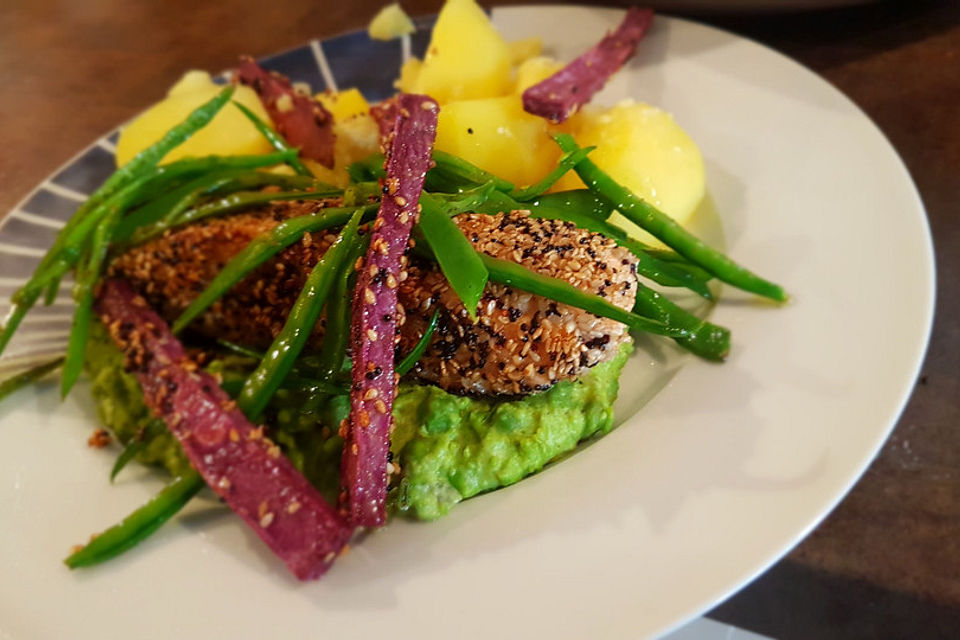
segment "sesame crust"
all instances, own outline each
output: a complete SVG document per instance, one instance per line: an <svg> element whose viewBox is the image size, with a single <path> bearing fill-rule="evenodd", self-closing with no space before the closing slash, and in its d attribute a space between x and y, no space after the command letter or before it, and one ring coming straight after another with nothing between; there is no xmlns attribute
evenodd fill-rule
<svg viewBox="0 0 960 640"><path fill-rule="evenodd" d="M435 308L440 310L438 328L414 374L449 391L478 395L519 395L547 389L560 380L576 378L582 370L612 358L629 335L624 325L536 295L489 282L481 298L476 320L472 320L442 274L431 266L413 265L408 279L402 284L400 296L408 318L401 335L401 350L410 350L425 329ZM636 290L636 258L627 250L619 247L611 240L562 221L536 219L517 211L499 215L467 214L455 219L475 248L489 255L522 264L531 270L566 281L586 291L602 296L623 309L632 308Z"/></svg>
<svg viewBox="0 0 960 640"><path fill-rule="evenodd" d="M452 392L476 395L519 395L544 390L561 380L576 378L583 370L610 359L629 336L624 325L539 296L490 282L485 289L474 322L436 266L413 261L398 288L399 353L407 353L423 334L435 308L440 310L438 329L412 375ZM234 255L254 239L288 218L310 214L338 201L277 202L258 210L210 220L174 230L116 258L108 273L125 278L167 321L176 318ZM609 239L566 222L531 218L525 211L494 215L464 214L454 219L475 248L492 256L513 261L542 274L561 279L627 310L632 307L636 290L636 258ZM267 347L280 330L310 271L334 240L337 230L308 234L236 285L190 327L194 332L255 347ZM313 345L322 337L323 318L314 330Z"/></svg>

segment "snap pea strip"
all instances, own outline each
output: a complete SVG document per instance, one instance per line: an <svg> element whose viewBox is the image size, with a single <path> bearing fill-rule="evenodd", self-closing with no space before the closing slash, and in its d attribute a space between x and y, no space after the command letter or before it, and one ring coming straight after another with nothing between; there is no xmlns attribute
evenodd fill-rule
<svg viewBox="0 0 960 640"><path fill-rule="evenodd" d="M720 252L711 248L682 227L671 218L615 181L588 158L584 158L574 167L582 180L590 189L610 200L621 214L665 243L678 253L724 282L749 292L781 302L789 299L782 287L764 279L741 266ZM553 139L564 152L571 152L580 148L569 134L556 134Z"/></svg>
<svg viewBox="0 0 960 640"><path fill-rule="evenodd" d="M456 224L442 209L441 203L429 194L424 192L419 201L422 210L418 228L426 239L445 277L459 297L471 318L476 318L476 309L488 279L487 270L470 243Z"/></svg>

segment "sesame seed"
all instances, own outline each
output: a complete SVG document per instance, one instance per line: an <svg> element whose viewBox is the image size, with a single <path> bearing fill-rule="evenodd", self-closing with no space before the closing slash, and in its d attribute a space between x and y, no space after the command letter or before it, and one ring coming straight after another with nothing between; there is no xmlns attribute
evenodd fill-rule
<svg viewBox="0 0 960 640"><path fill-rule="evenodd" d="M365 288L364 292L364 296L365 300L368 304L374 304L376 301L376 297L373 291L369 288Z"/></svg>
<svg viewBox="0 0 960 640"><path fill-rule="evenodd" d="M272 512L268 512L261 517L259 523L262 528L266 528L270 526L274 520L274 515Z"/></svg>

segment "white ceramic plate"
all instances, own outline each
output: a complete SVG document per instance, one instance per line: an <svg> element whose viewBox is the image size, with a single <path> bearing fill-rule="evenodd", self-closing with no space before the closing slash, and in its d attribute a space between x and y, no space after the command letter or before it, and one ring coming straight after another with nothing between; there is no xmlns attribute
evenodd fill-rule
<svg viewBox="0 0 960 640"><path fill-rule="evenodd" d="M383 638L642 638L662 633L723 600L791 548L836 504L876 454L901 411L921 362L931 323L934 279L931 244L925 214L909 175L883 135L851 102L817 76L777 53L741 38L693 23L660 17L636 59L610 83L598 101L637 97L670 110L701 146L706 160L710 193L721 215L730 254L789 288L794 300L782 309L728 291L714 318L734 331L735 349L721 367L690 359L671 379L680 361L654 355L634 358L622 381L621 428L560 464L509 489L468 501L437 524L395 523L363 540L319 583L297 584L239 520L214 503L199 501L136 551L96 570L69 572L59 562L72 544L124 515L156 491L163 479L144 470L129 470L114 488L105 481L115 452L90 450L84 443L94 424L91 404L81 388L61 405L53 388L26 390L0 409L5 444L0 449L0 636L6 640L81 638ZM496 9L493 19L508 38L540 34L559 57L569 60L620 17L614 10L545 7ZM62 197L78 170L69 167L51 179ZM344 66L323 43L334 77ZM641 412L634 410L665 384Z"/></svg>

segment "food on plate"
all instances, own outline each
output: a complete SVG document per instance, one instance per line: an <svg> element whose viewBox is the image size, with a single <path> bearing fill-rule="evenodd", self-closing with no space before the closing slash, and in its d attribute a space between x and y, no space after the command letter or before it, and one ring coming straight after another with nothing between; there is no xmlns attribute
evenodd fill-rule
<svg viewBox="0 0 960 640"><path fill-rule="evenodd" d="M196 70L186 73L168 92L166 98L151 107L123 128L117 143L116 160L118 166L124 166L138 153L159 140L168 130L185 119L189 113L215 96L223 88L214 82L207 72ZM231 106L219 112L214 121L165 156L163 162L169 162L190 156L259 154L269 152L270 146L238 109ZM238 87L232 99L251 110L261 118L266 119L267 113L256 93L248 87Z"/></svg>
<svg viewBox="0 0 960 640"><path fill-rule="evenodd" d="M464 499L517 482L574 449L582 440L611 431L621 369L635 348L632 332L658 336L710 361L722 361L730 351L731 332L684 309L668 296L679 289L713 302L718 281L782 302L785 291L702 242L681 224L704 195L703 164L696 146L665 112L641 103L581 107L638 46L653 13L632 9L614 33L567 67L544 56L538 37L507 44L473 0L448 0L437 21L426 56L402 66L398 95L371 105L357 88L319 94L244 57L226 87L192 71L120 136L117 171L77 210L27 283L13 297L14 308L0 333L0 353L34 303L57 293L62 277L74 271L76 308L66 355L0 385L0 397L62 366L61 389L66 395L85 368L101 422L124 446L111 472L111 480L132 460L165 467L174 479L155 498L66 558L70 568L103 563L150 535L206 486L239 515L300 580L322 576L359 529L380 527L392 516L438 519ZM386 39L409 33L411 23L398 7L385 9L371 25L371 35ZM599 67L598 76L582 86L584 65ZM557 104L542 87L558 88Z"/></svg>

